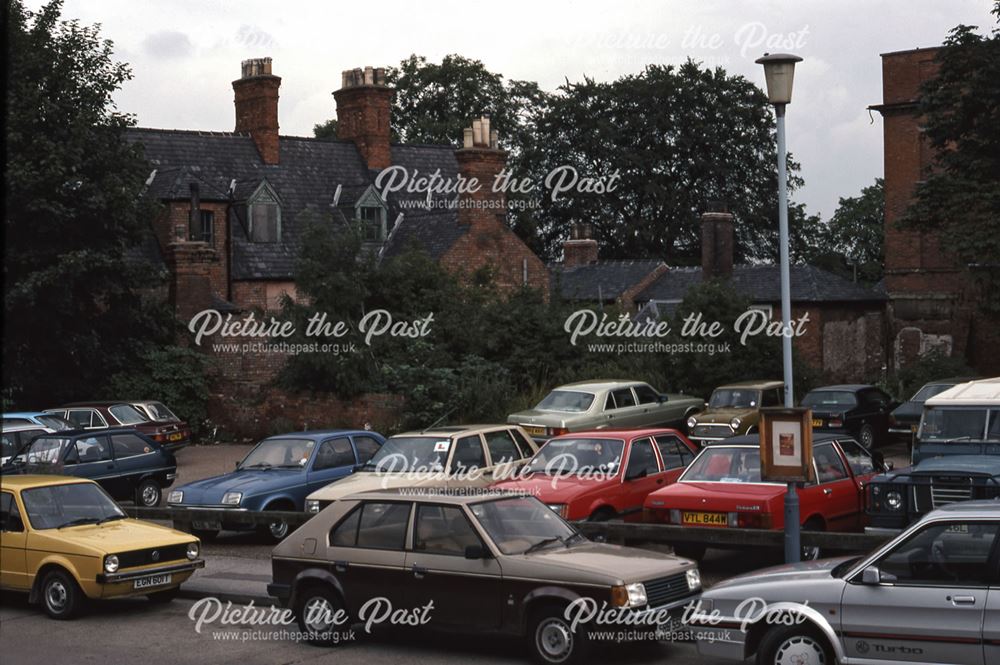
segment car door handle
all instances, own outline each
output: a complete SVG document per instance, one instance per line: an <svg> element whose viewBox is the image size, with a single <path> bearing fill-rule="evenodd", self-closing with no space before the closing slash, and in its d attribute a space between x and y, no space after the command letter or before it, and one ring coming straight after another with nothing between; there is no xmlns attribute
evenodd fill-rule
<svg viewBox="0 0 1000 665"><path fill-rule="evenodd" d="M658 484L663 484L664 480L663 478L658 478L656 482Z"/></svg>
<svg viewBox="0 0 1000 665"><path fill-rule="evenodd" d="M338 572L345 572L349 567L349 562L345 561L335 561L334 564L335 570Z"/></svg>
<svg viewBox="0 0 1000 665"><path fill-rule="evenodd" d="M113 464L110 464L106 466L106 469L111 470L115 469Z"/></svg>
<svg viewBox="0 0 1000 665"><path fill-rule="evenodd" d="M427 573L427 569L418 565L414 564L412 567L413 574L416 579L423 579L424 575Z"/></svg>
<svg viewBox="0 0 1000 665"><path fill-rule="evenodd" d="M831 495L832 493L832 489L830 488L825 488L824 487L823 492L825 495Z"/></svg>
<svg viewBox="0 0 1000 665"><path fill-rule="evenodd" d="M955 596L950 598L954 605L975 605L976 600L974 596Z"/></svg>

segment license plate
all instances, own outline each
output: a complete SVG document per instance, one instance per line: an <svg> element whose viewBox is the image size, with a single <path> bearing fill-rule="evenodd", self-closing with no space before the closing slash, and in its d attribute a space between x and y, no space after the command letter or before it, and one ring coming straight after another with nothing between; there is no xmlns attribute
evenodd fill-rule
<svg viewBox="0 0 1000 665"><path fill-rule="evenodd" d="M816 418L812 419L812 427L822 427L824 422L820 419L814 419Z"/></svg>
<svg viewBox="0 0 1000 665"><path fill-rule="evenodd" d="M182 439L184 434L180 433L177 433L169 435L168 440L171 441L178 441Z"/></svg>
<svg viewBox="0 0 1000 665"><path fill-rule="evenodd" d="M142 589L170 584L172 580L172 575L168 574L157 575L136 579L134 582L134 589Z"/></svg>
<svg viewBox="0 0 1000 665"><path fill-rule="evenodd" d="M527 431L530 435L535 436L545 436L545 427L524 426L525 431Z"/></svg>
<svg viewBox="0 0 1000 665"><path fill-rule="evenodd" d="M721 526L728 526L728 517L726 513L689 512L684 512L682 515L682 524Z"/></svg>
<svg viewBox="0 0 1000 665"><path fill-rule="evenodd" d="M192 521L192 528L195 529L205 531L216 531L221 530L222 526L220 521Z"/></svg>

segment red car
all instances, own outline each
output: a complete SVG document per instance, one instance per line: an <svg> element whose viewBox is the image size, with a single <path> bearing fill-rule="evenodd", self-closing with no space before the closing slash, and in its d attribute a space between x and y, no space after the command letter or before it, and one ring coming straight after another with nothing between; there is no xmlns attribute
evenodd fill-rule
<svg viewBox="0 0 1000 665"><path fill-rule="evenodd" d="M673 429L643 429L639 430L601 430L568 434L552 438L541 447L516 478L495 483L493 487L526 492L538 498L566 520L603 520L626 515L638 521L646 494L675 482L698 450L683 434Z"/></svg>
<svg viewBox="0 0 1000 665"><path fill-rule="evenodd" d="M647 495L644 505L644 521L681 525L696 528L737 528L784 529L784 501L786 483L761 482L759 444L757 434L726 439L706 446L676 483ZM853 531L862 530L865 505L865 485L872 477L885 470L885 464L848 435L828 433L813 433L813 457L815 481L798 489L801 523L806 530ZM678 545L675 549L679 555L698 559L704 555L706 547L699 545ZM817 558L820 554L817 548L803 548L803 559Z"/></svg>
<svg viewBox="0 0 1000 665"><path fill-rule="evenodd" d="M191 440L191 429L185 421L151 421L131 403L108 401L105 402L81 402L69 404L55 409L46 409L45 411L62 417L71 422L79 429L94 430L122 427L132 428L160 443L164 449L174 452L188 445Z"/></svg>

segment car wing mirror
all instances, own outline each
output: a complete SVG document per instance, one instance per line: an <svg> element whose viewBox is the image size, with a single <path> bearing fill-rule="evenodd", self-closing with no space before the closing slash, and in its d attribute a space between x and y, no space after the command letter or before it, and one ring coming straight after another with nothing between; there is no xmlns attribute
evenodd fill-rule
<svg viewBox="0 0 1000 665"><path fill-rule="evenodd" d="M867 585L876 585L884 583L894 583L898 578L894 575L881 571L877 565L870 565L862 571L861 583Z"/></svg>
<svg viewBox="0 0 1000 665"><path fill-rule="evenodd" d="M659 397L659 402L661 403L665 403L669 401L669 396L666 394L661 394Z"/></svg>
<svg viewBox="0 0 1000 665"><path fill-rule="evenodd" d="M481 545L469 545L465 547L464 554L465 559L474 560L478 560L488 558L485 548Z"/></svg>

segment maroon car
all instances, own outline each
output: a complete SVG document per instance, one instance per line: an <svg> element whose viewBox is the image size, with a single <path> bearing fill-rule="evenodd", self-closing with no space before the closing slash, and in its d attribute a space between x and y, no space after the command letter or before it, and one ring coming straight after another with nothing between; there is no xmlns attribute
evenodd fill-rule
<svg viewBox="0 0 1000 665"><path fill-rule="evenodd" d="M67 419L80 429L90 430L105 429L113 427L130 427L151 438L169 451L175 451L188 445L191 439L191 429L185 421L150 420L132 404L125 402L108 401L100 402L95 401L71 403L55 409L44 410Z"/></svg>

